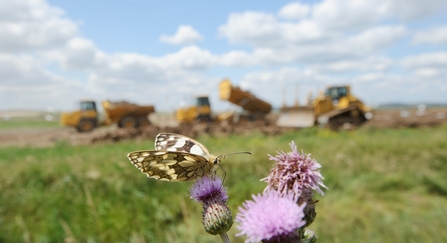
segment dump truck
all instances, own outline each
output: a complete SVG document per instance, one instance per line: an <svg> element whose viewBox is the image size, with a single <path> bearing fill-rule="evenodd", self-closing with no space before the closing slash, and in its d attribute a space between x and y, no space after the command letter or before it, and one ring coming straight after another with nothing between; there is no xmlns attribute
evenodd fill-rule
<svg viewBox="0 0 447 243"><path fill-rule="evenodd" d="M256 97L248 91L244 91L237 87L232 85L230 79L223 79L219 86L219 96L221 100L225 100L242 108L245 112L241 113L237 113L233 111L219 114L215 117L212 116L212 112L208 95L199 95L194 98L194 104L188 107L180 108L176 111L176 120L181 123L206 122L210 122L215 121L219 122L223 121L227 121L236 123L248 121L252 121L264 119L266 114L270 112L272 108L272 105Z"/></svg>
<svg viewBox="0 0 447 243"><path fill-rule="evenodd" d="M351 94L349 85L345 85L343 86L330 86L325 91L320 93L315 99L309 100L307 105L301 106L296 105L288 107L284 107L280 110L280 114L277 120L277 125L281 127L310 127L319 124L330 128L337 129L346 124L353 125L359 125L365 122L372 117L372 112L371 108L367 106L359 99Z"/></svg>
<svg viewBox="0 0 447 243"><path fill-rule="evenodd" d="M273 109L271 104L260 99L255 96L248 91L244 91L237 87L232 85L230 79L225 79L221 81L219 88L219 97L221 100L225 100L242 108L244 111L243 113L229 112L224 113L219 116L221 120L231 120L236 123L244 122L249 121L265 121L267 114Z"/></svg>
<svg viewBox="0 0 447 243"><path fill-rule="evenodd" d="M96 102L92 100L82 100L80 103L80 109L75 111L61 114L61 123L62 125L75 127L79 132L88 132L94 129L95 127L113 124L117 124L121 128L136 128L146 126L150 124L148 116L151 113L155 112L154 106L150 105L142 106L123 101L119 102L113 102L106 100L101 103L105 112L105 116L104 120L100 121L98 112L96 106Z"/></svg>

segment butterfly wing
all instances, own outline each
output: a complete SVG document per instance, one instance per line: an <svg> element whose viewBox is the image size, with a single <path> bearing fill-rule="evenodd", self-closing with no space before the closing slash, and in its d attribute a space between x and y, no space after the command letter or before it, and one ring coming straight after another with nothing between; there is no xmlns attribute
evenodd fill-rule
<svg viewBox="0 0 447 243"><path fill-rule="evenodd" d="M204 157L209 160L211 156L207 148L199 142L195 140L185 136L179 134L167 133L161 133L156 136L155 141L155 149L162 151L172 151L185 152L195 154Z"/></svg>
<svg viewBox="0 0 447 243"><path fill-rule="evenodd" d="M180 151L154 151L144 150L142 151L137 151L129 153L127 156L130 162L150 178L167 181L188 181L202 176L211 174L214 165L205 158L199 155Z"/></svg>

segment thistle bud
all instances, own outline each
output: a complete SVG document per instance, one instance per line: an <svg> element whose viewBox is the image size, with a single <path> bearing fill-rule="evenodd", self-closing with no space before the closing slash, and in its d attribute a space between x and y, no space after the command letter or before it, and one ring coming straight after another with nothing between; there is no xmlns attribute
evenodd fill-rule
<svg viewBox="0 0 447 243"><path fill-rule="evenodd" d="M207 233L215 235L221 235L227 232L231 227L233 223L233 220L231 212L227 205L228 197L226 193L226 188L222 187L222 182L219 177L211 178L207 177L203 177L196 182L191 189L190 193L192 198L203 205L202 223Z"/></svg>
<svg viewBox="0 0 447 243"><path fill-rule="evenodd" d="M313 233L315 232L309 229L305 229L302 239L302 242L305 243L316 243L317 241L317 237L315 233Z"/></svg>
<svg viewBox="0 0 447 243"><path fill-rule="evenodd" d="M210 203L203 204L203 225L207 233L215 235L224 233L228 231L231 227L233 223L233 220L231 212L226 204L218 201L208 202Z"/></svg>

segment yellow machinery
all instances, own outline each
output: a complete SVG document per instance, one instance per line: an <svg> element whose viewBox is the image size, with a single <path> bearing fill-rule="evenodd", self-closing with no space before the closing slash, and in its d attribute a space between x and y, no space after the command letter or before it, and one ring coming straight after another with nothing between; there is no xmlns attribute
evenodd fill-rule
<svg viewBox="0 0 447 243"><path fill-rule="evenodd" d="M179 108L176 112L176 119L181 123L204 122L204 123L212 121L210 104L208 96L196 96L194 100L195 104L191 106L183 108Z"/></svg>
<svg viewBox="0 0 447 243"><path fill-rule="evenodd" d="M220 121L240 122L245 121L252 121L264 119L266 114L270 112L272 108L271 104L259 99L249 92L241 90L239 87L234 87L228 79L224 79L220 84L219 89L219 99L228 101L244 109L245 114L236 114L233 112L220 113L216 119L212 117L210 104L208 96L198 96L194 98L195 104L189 107L181 108L176 111L176 120L181 123L204 122L210 122L215 120Z"/></svg>
<svg viewBox="0 0 447 243"><path fill-rule="evenodd" d="M120 127L126 128L139 127L149 125L148 115L156 110L151 106L141 106L125 102L111 102L106 100L101 103L105 111L105 120L100 123L95 101L89 100L82 100L80 103L80 110L61 114L61 124L63 125L76 127L79 132L87 132L92 130L99 125L107 125L115 123Z"/></svg>
<svg viewBox="0 0 447 243"><path fill-rule="evenodd" d="M309 127L318 124L326 125L332 128L338 128L345 124L358 125L368 120L372 116L370 108L357 98L350 93L350 86L333 86L327 88L324 93L321 94L313 100L306 106L301 106L283 107L277 122L277 126L288 127Z"/></svg>
<svg viewBox="0 0 447 243"><path fill-rule="evenodd" d="M94 130L92 129L98 125L98 115L95 102L90 100L82 100L80 103L80 109L72 112L66 113L61 113L61 124L63 125L76 127L78 131L82 132Z"/></svg>
<svg viewBox="0 0 447 243"><path fill-rule="evenodd" d="M230 102L244 109L244 114L237 114L233 113L228 115L228 112L226 118L222 118L224 114L220 115L222 121L224 119L228 120L232 119L233 122L255 121L260 120L264 120L266 115L272 110L272 105L256 97L248 91L244 91L239 88L232 85L230 79L225 79L221 81L219 88L219 96L221 100L225 100Z"/></svg>

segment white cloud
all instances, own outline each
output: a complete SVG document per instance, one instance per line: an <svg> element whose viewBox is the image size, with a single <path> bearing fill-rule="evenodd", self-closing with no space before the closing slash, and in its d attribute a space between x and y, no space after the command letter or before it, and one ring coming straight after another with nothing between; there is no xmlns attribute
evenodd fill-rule
<svg viewBox="0 0 447 243"><path fill-rule="evenodd" d="M0 102L0 109L23 108L31 107L35 108L40 106L42 108L46 106L52 106L58 108L70 106L75 99L80 99L84 94L88 93L79 82L70 79L63 76L57 75L45 69L43 64L40 59L30 55L20 54L22 55L14 55L6 53L7 54L0 54L0 86L0 97L2 97L2 102Z"/></svg>
<svg viewBox="0 0 447 243"><path fill-rule="evenodd" d="M235 67L242 67L260 65L273 65L293 63L299 63L305 65L321 64L354 60L365 57L365 55L372 55L379 51L382 51L396 43L407 35L407 29L403 26L378 26L347 36L334 36L325 40L312 42L298 43L292 38L281 38L281 33L278 34L279 36L276 40L279 44L271 46L267 45L263 46L259 43L252 43L261 46L256 46L252 52L240 51L233 51L223 55L219 58L219 63L223 65ZM288 31L283 31L282 36L287 37Z"/></svg>
<svg viewBox="0 0 447 243"><path fill-rule="evenodd" d="M447 10L447 1L441 0L426 0L422 1L418 0L390 0L392 1L385 0L381 0L380 8L386 13L387 17L397 16L401 19L405 21L411 21L419 19L437 14L442 14L443 11Z"/></svg>
<svg viewBox="0 0 447 243"><path fill-rule="evenodd" d="M430 0L426 1L412 0L377 0L373 1L365 0L348 1L342 0L325 0L315 5L312 14L312 19L328 30L356 30L382 23L389 20L396 20L409 21L428 16L437 13L441 13L446 10L447 2L443 0Z"/></svg>
<svg viewBox="0 0 447 243"><path fill-rule="evenodd" d="M153 57L145 55L132 53L125 53L109 55L104 55L101 61L97 63L91 73L94 74L97 80L103 79L115 82L138 84L140 82L157 84L164 83L174 83L179 82L179 74L186 75L190 73L209 68L213 63L213 57L209 51L203 50L195 46L189 46L183 48L177 52L160 57ZM182 78L183 82L186 82L187 78Z"/></svg>
<svg viewBox="0 0 447 243"><path fill-rule="evenodd" d="M109 99L123 99L143 103L150 103L157 99L164 100L169 93L171 97L171 102L177 103L180 94L189 94L194 91L204 90L213 84L203 85L211 80L198 72L209 68L213 65L215 57L208 51L194 46L187 46L182 48L177 52L157 57L134 53L106 53L96 46L93 41L79 36L76 23L64 18L63 10L49 6L45 1L9 1L0 3L0 12L5 13L0 16L0 39L3 43L0 48L0 97L8 97L11 92L15 93L13 99L1 103L0 109L31 107L44 107L50 105L57 109L69 106L75 101L82 98ZM173 41L184 43L202 38L193 28L181 26ZM9 35L14 28L18 28L15 35ZM72 76L80 80L74 80L64 76ZM8 13L5 9L16 10L12 13Z"/></svg>
<svg viewBox="0 0 447 243"><path fill-rule="evenodd" d="M250 54L244 51L231 51L225 54L224 54L218 58L218 62L220 65L232 67L244 67L256 65L257 61L253 58L252 58Z"/></svg>
<svg viewBox="0 0 447 243"><path fill-rule="evenodd" d="M293 22L281 21L273 15L264 13L248 11L243 13L232 13L225 24L219 27L219 35L228 39L230 43L241 44L247 44L256 48L283 48L289 46L294 46L304 44L314 44L323 42L334 38L338 35L334 32L322 30L319 25L315 22L304 19L298 22Z"/></svg>
<svg viewBox="0 0 447 243"><path fill-rule="evenodd" d="M0 76L2 81L0 84L2 89L11 89L21 87L25 85L30 88L32 87L36 87L41 85L45 86L55 84L49 77L49 73L42 71L43 65L40 64L38 59L31 55L22 54L20 55L16 55L5 53L0 55Z"/></svg>
<svg viewBox="0 0 447 243"><path fill-rule="evenodd" d="M220 63L224 65L244 67L254 65L273 65L291 63L311 64L322 62L332 62L361 57L385 50L408 35L408 31L405 25L373 25L367 24L358 30L346 32L339 30L325 30L324 24L310 18L302 19L296 22L283 21L271 14L251 11L240 13L233 13L228 17L227 22L219 27L219 35L228 39L230 43L241 44L247 44L254 49L251 51L232 51L221 56ZM369 10L361 4L370 5L360 1L359 8ZM282 10L290 9L295 3L291 5L286 5ZM330 0L321 4L336 3ZM333 6L336 10L338 6Z"/></svg>
<svg viewBox="0 0 447 243"><path fill-rule="evenodd" d="M228 19L218 29L219 35L232 44L242 44L239 50L232 45L217 47L224 51L217 53L216 49L203 49L191 44L204 39L192 26L181 25L173 36L160 36L160 41L171 44L184 45L175 52L154 56L137 53L120 52L112 53L105 52L95 41L81 35L75 22L65 17L64 10L48 5L44 0L23 1L17 0L0 1L0 109L15 107L43 107L54 105L56 109L69 105L82 98L126 100L143 104L154 104L157 110L175 109L183 98L199 93L210 94L212 102L223 103L217 99L217 84L223 76L241 75L235 82L276 106L281 106L283 89L289 90L288 97L293 97L292 90L298 85L301 98L309 91L315 91L327 84L351 84L356 94L367 101L412 100L411 94L416 94L423 99L434 99L447 89L446 77L447 53L443 52L424 53L417 55L402 54L404 58L398 59L387 53L397 42L401 45L399 50L406 49L408 33L415 33L411 42L415 44L446 44L446 30L444 26L417 32L406 22L441 11L443 2L434 0L429 2L396 0L356 1L324 0L313 5L306 5L295 2L285 5L276 13L248 11L229 14ZM434 91L429 89L435 86L439 87ZM399 89L404 91L396 94Z"/></svg>
<svg viewBox="0 0 447 243"><path fill-rule="evenodd" d="M447 52L433 52L429 53L425 53L417 55L414 55L406 57L401 60L401 65L405 68L409 69L425 67L436 67L441 68L445 70L445 67L447 67Z"/></svg>
<svg viewBox="0 0 447 243"><path fill-rule="evenodd" d="M419 44L446 45L447 43L447 26L443 26L435 28L434 28L427 30L419 31L415 33L412 39L412 43L415 44Z"/></svg>
<svg viewBox="0 0 447 243"><path fill-rule="evenodd" d="M248 43L255 46L262 46L279 44L281 39L281 32L279 24L273 15L250 11L242 13L231 13L226 24L219 27L219 35L228 39L232 43Z"/></svg>
<svg viewBox="0 0 447 243"><path fill-rule="evenodd" d="M50 6L43 0L30 1L12 0L1 0L0 5L0 51L5 52L13 52L31 50L36 50L62 45L70 39L78 34L78 29L76 24L67 19L63 18L64 12L62 9Z"/></svg>
<svg viewBox="0 0 447 243"><path fill-rule="evenodd" d="M209 51L201 49L196 46L188 46L179 50L178 52L161 57L160 61L165 65L165 68L172 68L172 67L188 69L195 70L205 69L209 68L214 65L215 57Z"/></svg>
<svg viewBox="0 0 447 243"><path fill-rule="evenodd" d="M442 71L437 68L419 68L414 71L414 72L416 75L427 78L431 78L435 77L440 76L441 72Z"/></svg>
<svg viewBox="0 0 447 243"><path fill-rule="evenodd" d="M318 72L324 73L329 72L341 73L346 72L372 72L370 71L379 72L383 72L388 70L395 65L395 61L389 57L381 56L368 56L364 57L349 59L340 60L332 62L325 63L321 63L310 65L309 68Z"/></svg>
<svg viewBox="0 0 447 243"><path fill-rule="evenodd" d="M286 5L279 10L278 15L283 18L287 19L298 20L305 18L309 15L310 11L310 7L309 5L305 5L298 2L293 2Z"/></svg>
<svg viewBox="0 0 447 243"><path fill-rule="evenodd" d="M304 102L310 91L314 97L328 85L350 85L353 94L369 105L378 103L395 102L411 102L411 103L432 101L433 102L444 102L447 90L446 75L442 76L434 76L427 73L418 73L396 74L391 72L373 71L360 72L353 75L326 73L324 71L286 67L273 71L253 72L244 76L240 81L253 93L271 103L276 107L280 107L285 101L287 105L292 105L297 94L300 102Z"/></svg>
<svg viewBox="0 0 447 243"><path fill-rule="evenodd" d="M395 43L407 35L407 31L406 27L402 26L379 26L364 30L357 35L347 38L347 45L359 52L363 52L368 51L373 52L382 49L391 45Z"/></svg>
<svg viewBox="0 0 447 243"><path fill-rule="evenodd" d="M203 40L203 38L197 30L196 30L192 27L188 25L182 25L180 26L179 26L176 33L172 36L163 35L158 39L162 42L175 45L181 45L192 44L197 42Z"/></svg>
<svg viewBox="0 0 447 243"><path fill-rule="evenodd" d="M94 68L95 65L97 65L99 61L104 54L98 50L92 41L84 38L76 37L68 41L65 45L58 48L54 48L46 52L41 53L50 60L58 62L64 69L69 70L81 70L85 71Z"/></svg>
<svg viewBox="0 0 447 243"><path fill-rule="evenodd" d="M163 108L157 108L162 110L178 104L182 98L199 91L206 93L212 84L208 84L210 79L199 73L213 65L215 57L208 51L192 46L183 47L177 52L157 57L134 53L125 53L107 54L94 47L91 42L83 39L78 39L50 55L58 60L62 67L68 67L74 70L83 70L89 74L85 86L96 99L102 99L127 100L143 104L153 103L160 99L159 105ZM90 59L85 65L81 65L85 59Z"/></svg>

